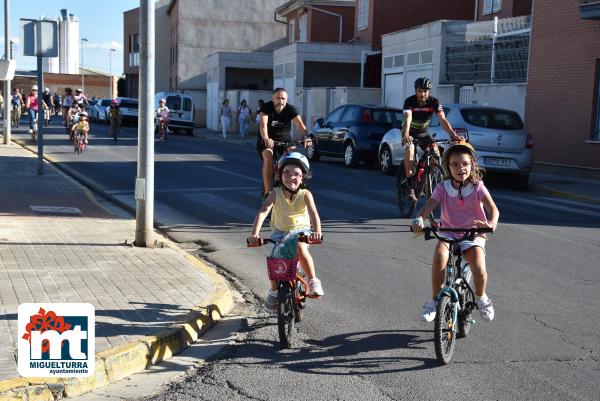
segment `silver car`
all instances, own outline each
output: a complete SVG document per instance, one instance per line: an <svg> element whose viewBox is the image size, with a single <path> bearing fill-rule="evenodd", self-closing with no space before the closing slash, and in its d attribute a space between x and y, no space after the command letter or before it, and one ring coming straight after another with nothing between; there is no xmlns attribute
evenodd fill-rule
<svg viewBox="0 0 600 401"><path fill-rule="evenodd" d="M518 187L526 190L533 161L533 141L531 136L526 133L520 116L514 111L484 106L465 104L445 104L444 108L447 119L458 134L467 137L478 153L478 164L487 171L512 174L516 176ZM379 159L380 171L385 174L392 174L402 162L404 157L404 151L401 139L401 130L396 128L387 132L382 139L379 148ZM435 114L431 121L429 130L438 139L449 139L447 134L443 129Z"/></svg>

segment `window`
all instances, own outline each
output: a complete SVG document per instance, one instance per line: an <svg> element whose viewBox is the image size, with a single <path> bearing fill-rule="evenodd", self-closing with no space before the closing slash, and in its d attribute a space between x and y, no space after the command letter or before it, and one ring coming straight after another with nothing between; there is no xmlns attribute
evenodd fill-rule
<svg viewBox="0 0 600 401"><path fill-rule="evenodd" d="M288 35L288 39L289 43L291 43L295 42L295 19L293 19L289 21L288 30L289 28Z"/></svg>
<svg viewBox="0 0 600 401"><path fill-rule="evenodd" d="M362 116L361 108L357 106L350 106L346 108L346 112L344 114L342 118L342 121L360 121Z"/></svg>
<svg viewBox="0 0 600 401"><path fill-rule="evenodd" d="M139 34L133 34L129 36L130 51L129 54L129 66L132 67L139 66Z"/></svg>
<svg viewBox="0 0 600 401"><path fill-rule="evenodd" d="M595 83L594 110L594 114L592 132L592 140L600 141L600 58L596 60L596 72Z"/></svg>
<svg viewBox="0 0 600 401"><path fill-rule="evenodd" d="M394 59L394 57L392 56L388 57L385 57L384 60L384 68L392 68L394 64L393 65Z"/></svg>
<svg viewBox="0 0 600 401"><path fill-rule="evenodd" d="M407 65L411 66L412 65L416 65L420 64L420 54L419 52L415 52L413 53L409 53L407 56Z"/></svg>
<svg viewBox="0 0 600 401"><path fill-rule="evenodd" d="M358 0L358 30L363 30L367 28L368 26L368 0Z"/></svg>
<svg viewBox="0 0 600 401"><path fill-rule="evenodd" d="M460 112L464 120L469 124L479 127L496 129L501 130L519 130L523 129L523 123L519 116L516 112L495 110L495 109L478 108L472 109L465 108L460 110Z"/></svg>
<svg viewBox="0 0 600 401"><path fill-rule="evenodd" d="M308 15L304 14L300 17L299 30L300 30L299 35L299 41L304 42L308 41L307 40L307 16Z"/></svg>
<svg viewBox="0 0 600 401"><path fill-rule="evenodd" d="M324 125L328 125L332 126L336 124L339 120L342 114L342 112L347 108L345 107L340 107L328 115Z"/></svg>
<svg viewBox="0 0 600 401"><path fill-rule="evenodd" d="M171 110L179 110L181 109L181 105L180 98L179 96L168 96L166 100L166 106Z"/></svg>
<svg viewBox="0 0 600 401"><path fill-rule="evenodd" d="M394 58L394 66L397 67L403 67L404 65L404 55L396 55Z"/></svg>
<svg viewBox="0 0 600 401"><path fill-rule="evenodd" d="M422 51L421 54L421 63L424 64L431 64L432 62L433 56L433 52L432 50L428 50L426 51Z"/></svg>
<svg viewBox="0 0 600 401"><path fill-rule="evenodd" d="M183 110L186 111L192 111L192 100L188 98L184 98L183 101Z"/></svg>
<svg viewBox="0 0 600 401"><path fill-rule="evenodd" d="M483 10L482 14L485 15L499 12L501 9L501 0L484 0L483 9Z"/></svg>

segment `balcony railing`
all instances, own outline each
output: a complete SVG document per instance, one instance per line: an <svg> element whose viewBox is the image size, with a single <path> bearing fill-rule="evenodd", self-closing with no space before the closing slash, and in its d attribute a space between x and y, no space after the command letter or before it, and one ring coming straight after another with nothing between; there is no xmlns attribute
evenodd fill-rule
<svg viewBox="0 0 600 401"><path fill-rule="evenodd" d="M600 20L600 0L580 0L580 11L582 19L591 20Z"/></svg>

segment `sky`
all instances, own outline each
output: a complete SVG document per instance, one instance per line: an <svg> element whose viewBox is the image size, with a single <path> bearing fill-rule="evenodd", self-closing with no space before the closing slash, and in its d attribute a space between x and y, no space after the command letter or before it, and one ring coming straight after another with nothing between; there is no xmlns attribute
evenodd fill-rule
<svg viewBox="0 0 600 401"><path fill-rule="evenodd" d="M18 70L35 70L37 66L35 57L22 57L22 47L20 43L20 18L36 19L42 16L59 16L61 9L66 8L68 13L78 17L79 21L80 38L86 38L89 42L83 42L83 52L84 66L99 69L108 73L110 69L114 75L120 75L123 71L123 12L140 6L140 0L106 0L93 2L89 1L43 0L8 0L10 5L10 36L12 41L16 43L13 47L13 57L16 61ZM0 57L4 56L5 30L4 0L0 4ZM110 48L117 49L109 57Z"/></svg>

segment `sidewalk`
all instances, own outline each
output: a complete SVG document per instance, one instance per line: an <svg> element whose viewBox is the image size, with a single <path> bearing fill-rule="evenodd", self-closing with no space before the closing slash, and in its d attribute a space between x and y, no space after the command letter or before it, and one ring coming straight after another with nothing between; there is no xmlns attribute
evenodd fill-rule
<svg viewBox="0 0 600 401"><path fill-rule="evenodd" d="M37 175L37 157L19 145L0 145L0 240L0 399L21 399L54 400L51 390L65 396L73 396L124 378L184 349L217 320L232 309L233 301L226 283L217 273L161 236L156 237L166 245L152 249L131 247L135 231L135 222L132 218L115 217L99 204L89 191L48 163L44 167L44 176ZM35 379L17 378L17 305L28 302L86 302L94 305L96 313L96 374L86 379Z"/></svg>

